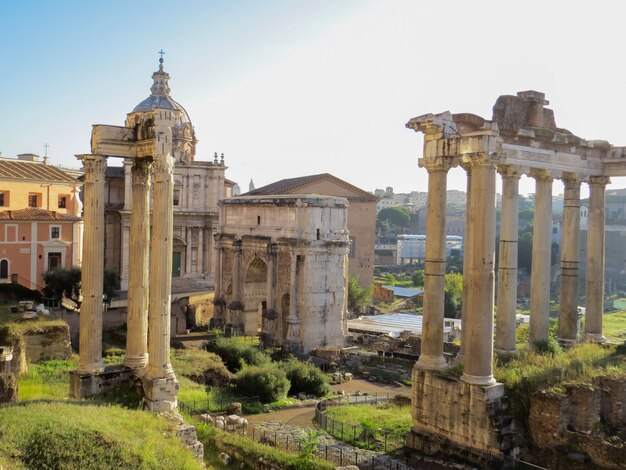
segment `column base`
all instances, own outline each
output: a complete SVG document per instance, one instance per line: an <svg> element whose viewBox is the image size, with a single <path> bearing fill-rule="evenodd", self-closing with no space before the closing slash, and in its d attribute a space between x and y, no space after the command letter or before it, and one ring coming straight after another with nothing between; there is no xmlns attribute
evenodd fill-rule
<svg viewBox="0 0 626 470"><path fill-rule="evenodd" d="M559 345L565 348L570 348L575 345L577 341L574 339L566 338L562 338L557 336L557 341Z"/></svg>
<svg viewBox="0 0 626 470"><path fill-rule="evenodd" d="M497 356L505 358L509 357L513 357L519 355L520 351L516 349L500 349L496 348L495 347L494 352Z"/></svg>
<svg viewBox="0 0 626 470"><path fill-rule="evenodd" d="M124 363L125 366L134 369L142 369L147 367L148 363L148 354L138 356L125 356Z"/></svg>
<svg viewBox="0 0 626 470"><path fill-rule="evenodd" d="M416 368L424 370L442 370L447 368L448 364L443 356L434 356L421 354L415 366Z"/></svg>
<svg viewBox="0 0 626 470"><path fill-rule="evenodd" d="M115 365L106 367L103 371L96 373L86 373L76 370L70 372L70 384L69 397L75 399L83 399L113 390L117 389L121 386L131 384L134 376L136 376L135 371L123 365Z"/></svg>
<svg viewBox="0 0 626 470"><path fill-rule="evenodd" d="M179 384L176 378L153 378L143 377L143 387L147 406L151 411L158 412L174 410L177 408L177 397L179 388Z"/></svg>
<svg viewBox="0 0 626 470"><path fill-rule="evenodd" d="M105 367L101 358L99 361L90 363L80 363L79 361L78 368L78 372L82 374L99 374L105 371Z"/></svg>
<svg viewBox="0 0 626 470"><path fill-rule="evenodd" d="M472 375L464 373L461 378L462 381L466 383L471 385L486 386L491 386L497 383L493 375L484 376L480 376Z"/></svg>
<svg viewBox="0 0 626 470"><path fill-rule="evenodd" d="M606 339L602 333L584 333L584 341L588 342L601 343L605 342L607 340Z"/></svg>

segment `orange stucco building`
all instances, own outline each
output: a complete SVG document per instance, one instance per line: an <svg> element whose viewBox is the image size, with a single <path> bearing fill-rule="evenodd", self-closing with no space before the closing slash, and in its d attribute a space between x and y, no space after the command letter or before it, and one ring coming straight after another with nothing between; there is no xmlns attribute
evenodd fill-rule
<svg viewBox="0 0 626 470"><path fill-rule="evenodd" d="M83 222L81 216L82 205L79 196L80 182L73 177L56 167L40 162L36 155L24 154L15 159L0 158L0 283L16 282L29 288L40 290L43 285L43 274L48 270L57 267L68 268L81 265L82 239Z"/></svg>

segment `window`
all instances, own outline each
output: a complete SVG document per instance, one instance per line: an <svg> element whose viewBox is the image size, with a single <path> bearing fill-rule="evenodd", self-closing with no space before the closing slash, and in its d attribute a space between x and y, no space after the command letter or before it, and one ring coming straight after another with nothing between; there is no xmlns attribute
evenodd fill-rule
<svg viewBox="0 0 626 470"><path fill-rule="evenodd" d="M62 267L62 254L58 252L50 252L52 253L48 253L48 270L52 270L57 269Z"/></svg>
<svg viewBox="0 0 626 470"><path fill-rule="evenodd" d="M60 226L51 226L50 231L50 239L56 239L60 238L60 233L61 229Z"/></svg>
<svg viewBox="0 0 626 470"><path fill-rule="evenodd" d="M67 206L67 196L65 195L59 195L58 198L58 208L62 208L65 209Z"/></svg>
<svg viewBox="0 0 626 470"><path fill-rule="evenodd" d="M0 261L0 279L7 279L8 277L8 259L4 259Z"/></svg>
<svg viewBox="0 0 626 470"><path fill-rule="evenodd" d="M41 194L35 193L29 193L28 198L28 207L35 208L39 207L40 195Z"/></svg>
<svg viewBox="0 0 626 470"><path fill-rule="evenodd" d="M175 189L173 193L173 205L175 206L179 206L180 202L180 191L179 189Z"/></svg>
<svg viewBox="0 0 626 470"><path fill-rule="evenodd" d="M9 196L8 192L4 191L0 191L0 206L8 206L8 194Z"/></svg>

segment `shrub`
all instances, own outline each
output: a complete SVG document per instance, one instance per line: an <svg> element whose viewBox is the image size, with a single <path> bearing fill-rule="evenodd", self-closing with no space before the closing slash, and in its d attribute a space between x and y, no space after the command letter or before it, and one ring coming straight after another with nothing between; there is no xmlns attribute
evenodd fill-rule
<svg viewBox="0 0 626 470"><path fill-rule="evenodd" d="M229 384L232 379L232 373L227 369L219 356L214 353L199 349L183 349L179 350L172 350L171 359L173 367L177 374L184 376L197 383L218 386L225 386Z"/></svg>
<svg viewBox="0 0 626 470"><path fill-rule="evenodd" d="M262 366L249 366L245 367L236 374L235 381L238 390L244 394L250 396L259 396L259 400L264 403L268 403L280 400L286 396L290 386L290 383L282 369L268 365Z"/></svg>
<svg viewBox="0 0 626 470"><path fill-rule="evenodd" d="M231 372L235 373L242 369L243 365L253 365L257 366L269 363L269 357L247 342L245 338L239 338L235 337L231 338L220 337L206 346L208 350L217 354L221 357L227 367Z"/></svg>
<svg viewBox="0 0 626 470"><path fill-rule="evenodd" d="M291 357L288 361L281 363L281 368L285 371L287 379L291 382L291 386L289 390L289 395L295 395L302 392L309 394L313 394L319 397L327 394L330 390L327 377L323 372L310 362L303 362Z"/></svg>
<svg viewBox="0 0 626 470"><path fill-rule="evenodd" d="M533 343L535 350L540 353L545 354L549 354L554 355L562 352L562 350L556 339L552 336L548 336L550 337L546 340L538 340Z"/></svg>

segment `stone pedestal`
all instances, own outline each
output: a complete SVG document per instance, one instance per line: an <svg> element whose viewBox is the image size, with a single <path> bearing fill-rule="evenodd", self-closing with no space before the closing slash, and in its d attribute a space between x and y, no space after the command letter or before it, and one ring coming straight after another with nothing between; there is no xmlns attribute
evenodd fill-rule
<svg viewBox="0 0 626 470"><path fill-rule="evenodd" d="M70 371L70 398L77 399L82 399L118 389L123 385L131 385L136 376L135 371L123 365L108 366L103 370L97 373L82 373L79 371Z"/></svg>
<svg viewBox="0 0 626 470"><path fill-rule="evenodd" d="M531 283L530 321L530 328L529 343L532 347L536 341L546 341L548 338L549 316L550 284L552 216L552 178L547 171L540 170L531 174L536 180L535 212L534 218Z"/></svg>
<svg viewBox="0 0 626 470"><path fill-rule="evenodd" d="M145 395L146 401L150 410L157 412L172 410L177 408L177 397L179 388L179 384L175 377L155 378L143 377L143 388Z"/></svg>
<svg viewBox="0 0 626 470"><path fill-rule="evenodd" d="M565 188L562 227L561 259L560 296L560 307L558 331L559 342L566 344L573 344L577 338L578 332L578 287L579 255L580 209L580 180L575 174L566 174L563 178Z"/></svg>
<svg viewBox="0 0 626 470"><path fill-rule="evenodd" d="M8 373L0 372L0 403L6 403L13 402L17 401L18 395L18 384L16 376L12 373Z"/></svg>

